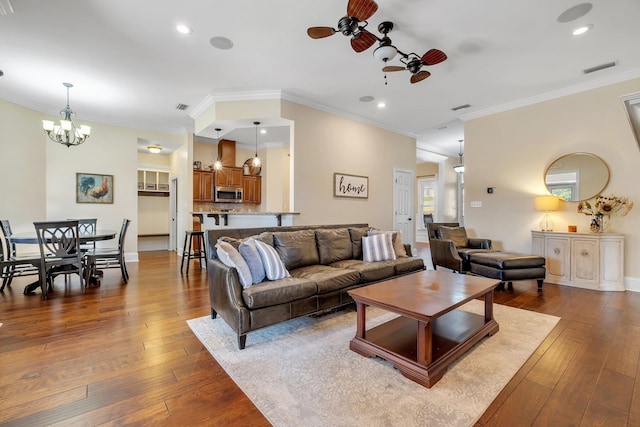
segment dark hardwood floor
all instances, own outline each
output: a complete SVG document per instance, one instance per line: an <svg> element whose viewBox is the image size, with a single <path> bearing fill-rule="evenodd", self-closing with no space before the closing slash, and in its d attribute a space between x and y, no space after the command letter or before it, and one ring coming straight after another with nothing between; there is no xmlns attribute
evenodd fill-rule
<svg viewBox="0 0 640 427"><path fill-rule="evenodd" d="M210 314L205 271L192 264L189 277L180 274L178 257L173 252L140 252L140 263L129 263L131 279L128 285L121 284L119 270L106 270L101 286L89 289L82 295L75 277L68 287L61 276L56 280L55 291L46 302L39 295L23 296L22 289L32 278L20 278L0 295L0 394L0 424L27 426L62 425L226 425L253 426L270 425L219 366L188 328L185 320ZM537 293L535 282L515 282L513 291L497 292L495 298L497 303L562 317L561 321L478 421L477 426L592 426L640 426L640 293L603 293L546 284L542 294ZM418 252L430 264L427 245L419 245Z"/></svg>

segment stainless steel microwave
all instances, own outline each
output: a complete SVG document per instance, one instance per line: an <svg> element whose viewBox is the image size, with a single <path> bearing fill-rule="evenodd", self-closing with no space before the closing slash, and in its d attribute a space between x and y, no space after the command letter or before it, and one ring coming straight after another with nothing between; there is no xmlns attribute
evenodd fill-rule
<svg viewBox="0 0 640 427"><path fill-rule="evenodd" d="M240 203L243 201L243 189L240 187L228 187L216 186L214 192L214 201L217 202Z"/></svg>

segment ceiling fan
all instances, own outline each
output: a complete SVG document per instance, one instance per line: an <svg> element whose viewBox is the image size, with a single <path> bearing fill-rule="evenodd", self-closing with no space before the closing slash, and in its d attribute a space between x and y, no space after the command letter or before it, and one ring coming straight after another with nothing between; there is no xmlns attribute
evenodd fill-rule
<svg viewBox="0 0 640 427"><path fill-rule="evenodd" d="M339 32L346 36L351 36L351 45L355 52L361 52L371 47L379 39L364 28L369 24L365 21L372 16L378 10L378 5L372 0L349 0L347 7L347 14L339 20L337 25L338 29L331 27L312 27L308 28L307 33L311 38L317 39L327 37ZM365 25L358 25L363 22Z"/></svg>
<svg viewBox="0 0 640 427"><path fill-rule="evenodd" d="M430 49L421 57L414 53L406 54L400 51L397 52L403 57L399 60L406 66L386 66L381 70L384 72L391 72L409 70L411 74L410 83L416 83L422 81L431 75L430 71L421 70L422 66L427 65L427 66L439 64L447 59L447 57L445 53L438 49Z"/></svg>

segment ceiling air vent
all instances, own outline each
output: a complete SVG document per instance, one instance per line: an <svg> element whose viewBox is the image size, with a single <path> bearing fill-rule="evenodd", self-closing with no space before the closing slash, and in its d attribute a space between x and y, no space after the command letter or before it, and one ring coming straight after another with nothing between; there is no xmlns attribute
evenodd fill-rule
<svg viewBox="0 0 640 427"><path fill-rule="evenodd" d="M180 103L179 102L176 106L176 109L184 111L185 110L189 107L188 105Z"/></svg>
<svg viewBox="0 0 640 427"><path fill-rule="evenodd" d="M614 62L607 63L596 66L591 68L585 69L583 71L584 74L588 74L591 73L605 69L613 67L617 65L617 64L614 60Z"/></svg>
<svg viewBox="0 0 640 427"><path fill-rule="evenodd" d="M470 108L470 106L469 104L466 104L458 106L450 109L453 111L457 111L463 109Z"/></svg>

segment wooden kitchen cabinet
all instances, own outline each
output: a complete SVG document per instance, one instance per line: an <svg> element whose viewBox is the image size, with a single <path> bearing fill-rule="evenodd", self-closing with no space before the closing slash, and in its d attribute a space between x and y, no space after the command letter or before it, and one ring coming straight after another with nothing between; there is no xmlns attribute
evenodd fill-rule
<svg viewBox="0 0 640 427"><path fill-rule="evenodd" d="M261 176L243 176L243 203L260 204L261 202Z"/></svg>
<svg viewBox="0 0 640 427"><path fill-rule="evenodd" d="M222 167L222 169L215 172L215 186L232 187L239 188L243 186L243 181L242 168L236 167Z"/></svg>
<svg viewBox="0 0 640 427"><path fill-rule="evenodd" d="M193 201L204 202L213 202L213 187L214 175L212 172L204 171L193 171Z"/></svg>

